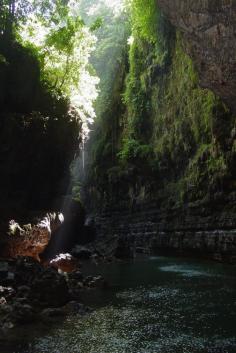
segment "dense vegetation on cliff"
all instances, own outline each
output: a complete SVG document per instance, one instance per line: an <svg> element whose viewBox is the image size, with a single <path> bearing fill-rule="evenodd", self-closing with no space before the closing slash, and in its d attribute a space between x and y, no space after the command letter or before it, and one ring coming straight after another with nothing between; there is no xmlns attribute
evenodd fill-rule
<svg viewBox="0 0 236 353"><path fill-rule="evenodd" d="M153 0L117 2L82 0L78 2L49 1L16 1L4 0L1 9L0 62L1 138L0 149L2 182L0 187L2 200L10 200L22 208L47 208L58 195L64 194L69 184L70 166L80 142L87 139L90 124L95 120L86 149L86 160L82 164L87 173L74 173L74 184L77 191L82 178L87 200L97 200L104 205L122 200L129 203L154 199L180 205L185 202L210 197L211 193L233 190L235 174L235 129L233 115L224 103L208 89L201 88L195 64L185 51L186 43L181 32L174 28L158 7L157 2Z"/></svg>
<svg viewBox="0 0 236 353"><path fill-rule="evenodd" d="M231 112L222 101L209 90L201 88L197 72L192 60L185 52L185 43L181 34L174 28L158 8L156 1L144 1L132 0L129 5L131 20L131 35L128 41L129 45L128 67L124 56L120 71L126 74L116 93L109 112L105 112L102 116L103 131L107 133L95 141L95 160L91 169L90 188L93 192L93 197L111 204L124 201L132 204L138 200L142 202L152 199L164 200L166 205L178 204L207 198L215 192L230 191L234 186L234 120Z"/></svg>
<svg viewBox="0 0 236 353"><path fill-rule="evenodd" d="M20 209L46 209L52 207L52 202L57 197L65 193L69 184L70 170L70 165L81 139L87 132L88 119L94 119L94 112L92 104L97 95L96 86L99 80L89 69L88 61L96 39L92 32L100 25L96 21L87 28L77 11L76 5L61 1L23 1L7 0L1 2L0 15L0 124L1 127L0 138L1 205L5 209L9 207Z"/></svg>

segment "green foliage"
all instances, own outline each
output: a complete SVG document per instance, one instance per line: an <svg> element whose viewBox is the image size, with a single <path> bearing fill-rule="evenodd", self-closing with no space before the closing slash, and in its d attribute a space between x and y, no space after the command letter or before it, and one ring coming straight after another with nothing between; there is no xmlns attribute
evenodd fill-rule
<svg viewBox="0 0 236 353"><path fill-rule="evenodd" d="M155 124L153 139L155 142L155 151L158 158L164 158L168 156L169 163L180 163L182 167L188 163L189 156L194 152L201 143L210 143L212 137L211 133L211 129L213 114L213 110L216 100L213 94L207 90L203 90L198 87L198 79L192 63L189 57L184 53L180 37L178 36L172 61L172 68L162 87L165 93L164 96L157 88L153 91L152 102L158 101L159 105L154 105L153 117Z"/></svg>
<svg viewBox="0 0 236 353"><path fill-rule="evenodd" d="M25 24L21 26L18 37L23 45L34 49L39 59L41 71L41 80L44 81L54 94L63 95L70 101L71 111L75 111L83 122L83 132L86 137L88 134L88 125L94 119L95 115L93 103L97 96L97 85L99 81L91 69L89 62L90 55L93 50L96 39L84 22L78 13L78 3L68 3L61 0L53 4L47 4L49 7L45 14L38 13L35 9L33 16L29 17ZM100 26L100 21L95 21L93 30Z"/></svg>
<svg viewBox="0 0 236 353"><path fill-rule="evenodd" d="M81 140L81 133L82 117L75 108L71 88L72 77L77 96L80 89L85 91L82 85L81 75L87 73L88 58L93 42L92 36L89 29L85 27L79 17L73 17L69 12L67 3L63 1L33 1L4 1L0 11L0 16L2 20L0 24L0 119L1 132L0 145L1 172L2 182L0 188L1 199L9 207L8 202L12 202L13 207L39 209L48 208L53 199L66 192L69 184L70 172L70 164ZM79 61L74 53L81 47L85 48ZM86 106L82 104L82 111L85 115ZM93 97L87 101L91 108Z"/></svg>
<svg viewBox="0 0 236 353"><path fill-rule="evenodd" d="M106 113L113 99L112 95L116 84L114 79L119 71L121 65L124 65L124 59L127 48L127 40L129 32L128 20L125 14L122 13L118 16L114 16L110 8L102 8L101 16L104 25L95 33L98 39L96 50L91 57L91 61L100 79L99 89L101 90L95 105L95 109L99 120L102 115Z"/></svg>
<svg viewBox="0 0 236 353"><path fill-rule="evenodd" d="M16 36L22 24L27 23L30 17L39 18L46 24L49 26L49 23L57 24L60 18L65 17L68 13L68 2L64 2L63 0L52 0L54 1L46 0L1 0L0 7L0 36L6 39L6 41L13 40Z"/></svg>
<svg viewBox="0 0 236 353"><path fill-rule="evenodd" d="M166 26L166 21L159 12L155 1L147 1L144 7L142 1L131 1L132 25L132 39L129 52L129 73L126 80L126 87L124 95L124 103L126 103L128 116L125 126L125 141L134 139L138 145L138 140L144 145L150 145L153 127L152 110L153 112L152 101L152 94L154 85L154 81L153 77L166 70L169 64L170 50L173 34L170 29L166 33L162 31ZM127 143L124 143L120 152L120 155L126 156ZM160 27L159 33L161 33L158 37L157 33ZM145 164L149 164L148 159Z"/></svg>
<svg viewBox="0 0 236 353"><path fill-rule="evenodd" d="M77 183L73 186L72 191L72 199L78 202L79 201L81 201L81 195L80 197L81 191L81 185L78 183Z"/></svg>
<svg viewBox="0 0 236 353"><path fill-rule="evenodd" d="M4 55L0 54L0 66L2 64L6 65L7 63L6 59Z"/></svg>
<svg viewBox="0 0 236 353"><path fill-rule="evenodd" d="M137 140L131 139L125 139L123 143L123 147L121 151L118 153L118 157L123 161L133 162L136 161L143 161L147 162L152 157L153 151L151 146L149 145L140 144Z"/></svg>
<svg viewBox="0 0 236 353"><path fill-rule="evenodd" d="M157 10L157 4L156 0L130 0L131 9L132 27L133 31L133 35L152 43L156 43L157 39L158 22L159 18L159 13Z"/></svg>
<svg viewBox="0 0 236 353"><path fill-rule="evenodd" d="M50 32L48 36L46 38L45 44L50 47L54 46L57 51L65 52L67 54L72 54L74 45L74 39L76 35L77 32L82 28L84 24L82 20L79 18L68 17L66 23L63 27L57 28L51 31Z"/></svg>
<svg viewBox="0 0 236 353"><path fill-rule="evenodd" d="M108 172L116 162L117 158L116 154L119 141L120 126L119 119L124 108L121 102L121 92L123 87L126 70L127 52L127 40L130 32L129 23L126 13L122 11L118 12L111 5L108 1L100 1L95 4L86 0L82 0L79 7L82 8L83 18L86 23L91 24L90 27L98 20L103 24L93 32L97 36L96 49L91 56L90 61L100 79L99 88L99 95L95 103L96 118L87 145L88 152L90 157L87 166L88 174L88 182L95 181L97 186L107 182ZM93 11L89 11L92 7Z"/></svg>
<svg viewBox="0 0 236 353"><path fill-rule="evenodd" d="M101 178L98 182L107 193L117 193L121 198L121 192L109 187L109 181L126 190L126 186L122 180L135 188L143 183L149 183L153 197L164 197L173 203L204 197L209 190L218 187L223 179L229 175L228 160L228 143L226 138L230 133L232 119L222 103L211 91L199 87L198 75L191 59L185 52L181 34L176 32L165 17L161 15L157 7L156 1L145 1L131 0L130 4L132 36L129 41L130 45L129 54L129 70L126 80L125 89L122 95L126 110L117 118L116 114L101 115L100 125L105 133L96 148L95 170L104 169ZM119 128L116 134L116 143L111 143L114 139L113 133L114 122ZM104 158L110 158L111 163L105 163ZM136 170L136 174L129 173L130 170Z"/></svg>
<svg viewBox="0 0 236 353"><path fill-rule="evenodd" d="M104 22L102 18L100 17L101 18L97 18L90 27L90 29L92 32L96 31L101 28Z"/></svg>

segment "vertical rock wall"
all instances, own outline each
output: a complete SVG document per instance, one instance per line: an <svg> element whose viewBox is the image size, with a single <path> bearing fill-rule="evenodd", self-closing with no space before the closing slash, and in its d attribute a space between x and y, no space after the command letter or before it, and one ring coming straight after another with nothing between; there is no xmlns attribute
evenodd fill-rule
<svg viewBox="0 0 236 353"><path fill-rule="evenodd" d="M236 112L236 17L236 2L232 0L199 0L195 1L189 0L158 0L158 4L170 20L172 24L182 31L187 46L187 50L193 59L201 78L201 85L212 90L218 95Z"/></svg>

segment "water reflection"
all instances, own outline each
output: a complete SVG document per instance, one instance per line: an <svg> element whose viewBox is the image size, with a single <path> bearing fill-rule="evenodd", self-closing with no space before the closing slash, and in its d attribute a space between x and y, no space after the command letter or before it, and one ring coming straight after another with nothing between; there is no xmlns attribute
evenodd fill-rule
<svg viewBox="0 0 236 353"><path fill-rule="evenodd" d="M103 274L115 286L106 292L92 291L86 300L96 308L92 314L82 319L78 317L68 317L62 327L55 328L51 333L38 336L33 335L29 339L32 345L23 349L15 348L14 353L137 353L236 353L236 305L235 301L236 285L235 268L218 264L200 263L178 259L156 258L128 263L121 263L102 266L96 270Z"/></svg>

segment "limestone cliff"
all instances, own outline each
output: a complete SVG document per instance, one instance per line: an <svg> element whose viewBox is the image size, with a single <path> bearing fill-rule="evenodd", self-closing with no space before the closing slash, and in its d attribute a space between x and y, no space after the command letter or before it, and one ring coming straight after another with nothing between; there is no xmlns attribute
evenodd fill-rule
<svg viewBox="0 0 236 353"><path fill-rule="evenodd" d="M236 18L236 3L232 0L200 0L196 1L188 0L157 0L160 7L174 25L181 30L187 46L187 50L194 62L200 75L200 83L202 87L206 87L212 90L218 95L236 112Z"/></svg>
<svg viewBox="0 0 236 353"><path fill-rule="evenodd" d="M95 211L99 209L97 217L97 231L99 235L122 239L122 246L135 248L144 251L154 250L160 252L175 250L180 253L190 253L235 261L236 257L236 195L235 191L236 179L236 153L235 96L236 74L234 70L236 61L235 53L235 5L229 1L169 1L159 0L159 8L154 1L146 1L146 9L136 0L136 5L140 7L133 20L133 40L129 52L129 67L125 82L125 90L116 100L119 110L114 106L112 117L116 124L106 124L107 135L96 151L96 156L87 186Z"/></svg>

